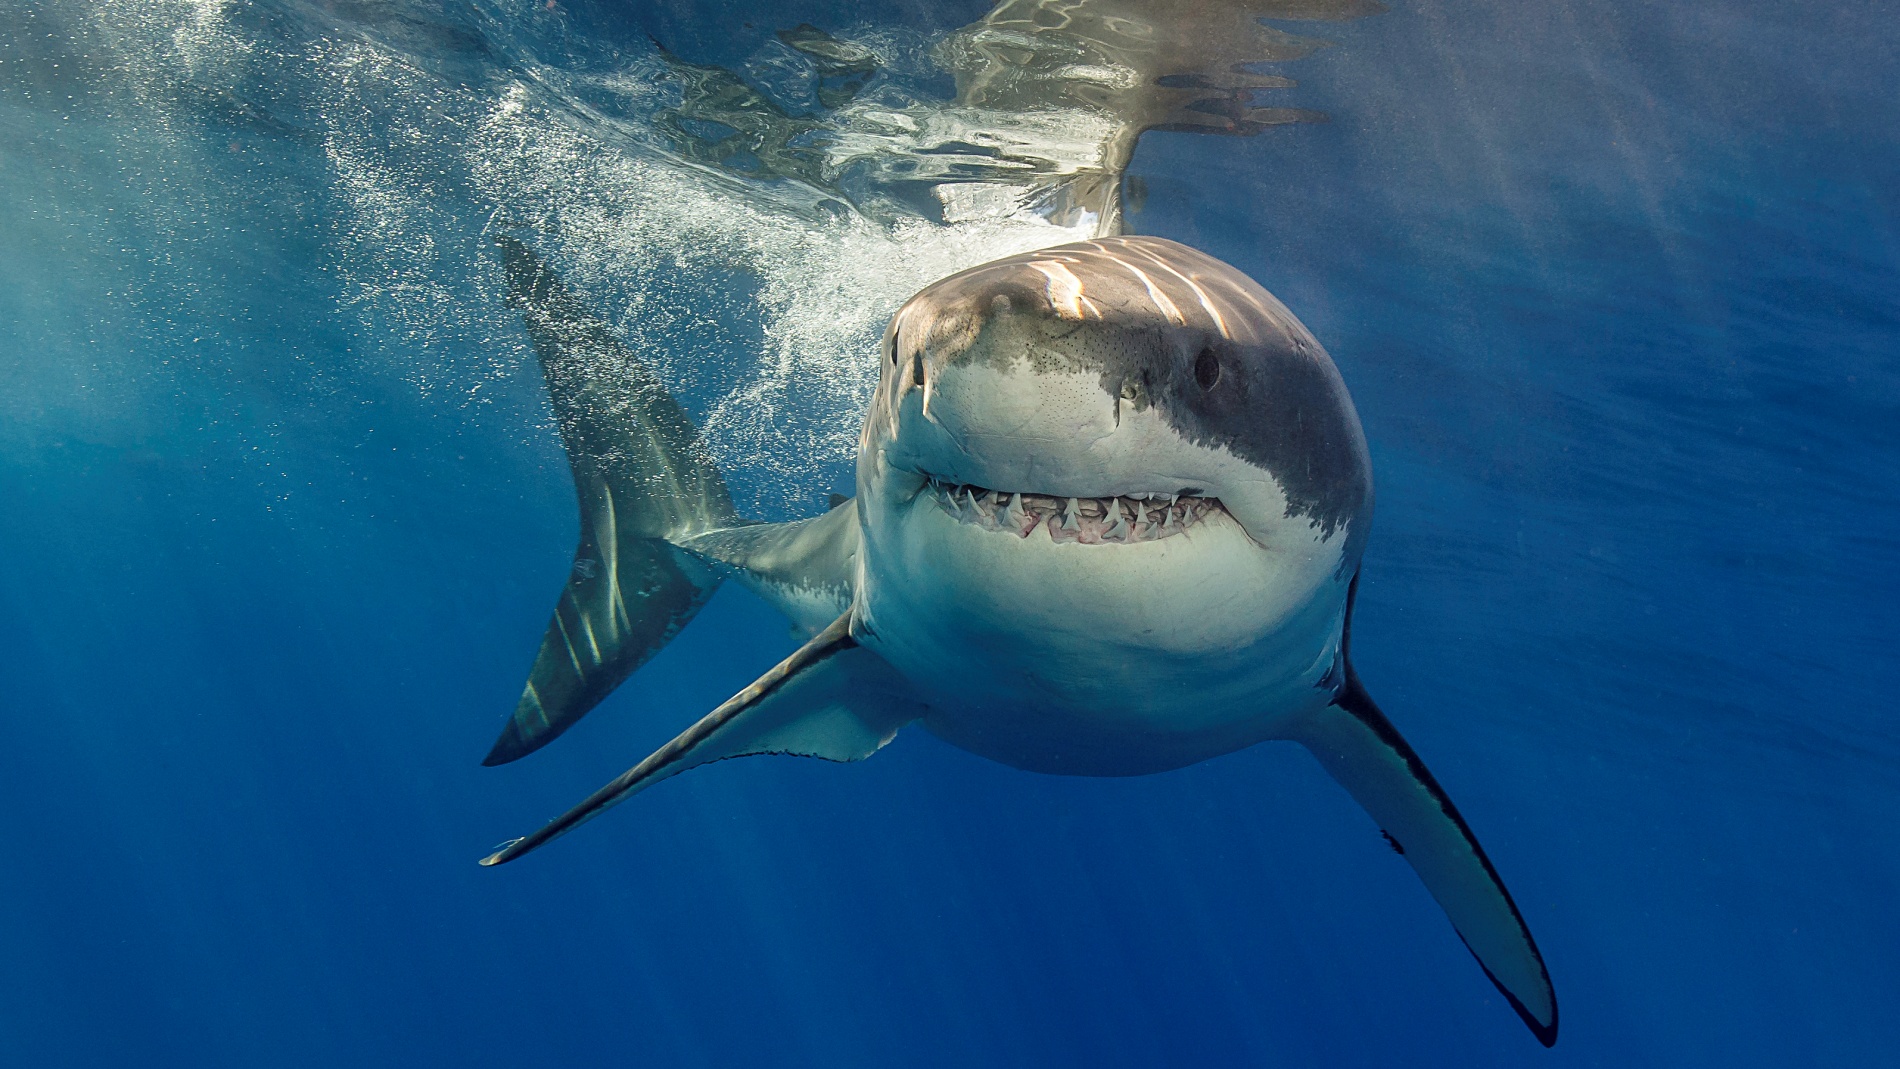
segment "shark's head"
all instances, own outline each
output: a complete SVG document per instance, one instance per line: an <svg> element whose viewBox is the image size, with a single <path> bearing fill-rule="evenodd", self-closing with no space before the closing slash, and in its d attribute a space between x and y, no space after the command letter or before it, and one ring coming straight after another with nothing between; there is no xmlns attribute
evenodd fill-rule
<svg viewBox="0 0 1900 1069"><path fill-rule="evenodd" d="M963 626L1074 632L1075 641L1150 645L1183 653L1246 648L1321 603L1334 615L1365 538L1372 496L1362 429L1327 352L1283 305L1238 270L1175 241L1126 236L1077 243L1008 258L951 276L919 292L896 313L884 338L881 381L865 427L858 474L867 566L900 590L877 593L869 607L874 627L881 599L910 600L909 590L948 590L969 618Z"/></svg>

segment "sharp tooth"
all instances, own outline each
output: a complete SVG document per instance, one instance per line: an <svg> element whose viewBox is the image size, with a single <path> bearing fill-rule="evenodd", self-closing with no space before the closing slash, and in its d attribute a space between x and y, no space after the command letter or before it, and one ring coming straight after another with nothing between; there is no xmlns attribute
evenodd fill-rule
<svg viewBox="0 0 1900 1069"><path fill-rule="evenodd" d="M1015 529L1019 536L1026 537L1028 531L1025 527L1024 522L1026 514L1023 508L1020 493L1014 493L1010 496L1004 515L1009 524Z"/></svg>
<svg viewBox="0 0 1900 1069"><path fill-rule="evenodd" d="M1066 501L1061 518L1061 530L1073 532L1079 530L1078 502L1076 498L1070 497Z"/></svg>
<svg viewBox="0 0 1900 1069"><path fill-rule="evenodd" d="M1103 539L1121 538L1125 539L1130 530L1116 500L1112 498L1105 501L1108 516L1111 521L1103 533Z"/></svg>

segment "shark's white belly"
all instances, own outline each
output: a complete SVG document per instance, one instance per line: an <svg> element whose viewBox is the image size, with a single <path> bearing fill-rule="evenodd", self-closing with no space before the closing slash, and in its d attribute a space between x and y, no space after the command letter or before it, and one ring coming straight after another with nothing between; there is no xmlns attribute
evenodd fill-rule
<svg viewBox="0 0 1900 1069"><path fill-rule="evenodd" d="M1167 538L1132 544L1056 543L1038 532L1026 539L963 522L928 504L887 513L889 528L870 540L862 564L858 609L866 643L908 677L931 708L924 725L948 742L997 761L1037 771L1127 776L1180 767L1272 737L1290 719L1328 700L1320 682L1334 669L1347 588L1336 576L1336 549L1314 542L1311 552L1263 553L1225 512Z"/></svg>

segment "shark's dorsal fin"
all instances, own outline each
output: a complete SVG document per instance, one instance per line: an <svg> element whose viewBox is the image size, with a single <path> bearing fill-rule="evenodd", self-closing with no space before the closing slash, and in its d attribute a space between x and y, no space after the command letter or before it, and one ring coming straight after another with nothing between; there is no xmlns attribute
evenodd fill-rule
<svg viewBox="0 0 1900 1069"><path fill-rule="evenodd" d="M1458 809L1416 753L1374 703L1349 662L1348 643L1341 643L1343 678L1331 704L1304 720L1288 736L1304 744L1377 823L1391 846L1410 863L1486 973L1538 1039L1546 1048L1555 1043L1558 1026L1557 1001L1543 959L1510 893ZM1352 597L1349 593L1347 625L1349 635Z"/></svg>
<svg viewBox="0 0 1900 1069"><path fill-rule="evenodd" d="M718 585L719 574L669 541L738 522L726 488L701 446L697 429L649 368L518 239L502 233L495 238L506 272L511 304L520 309L546 380L553 409L569 458L580 507L580 536L574 562L517 707L484 761L489 766L514 760L544 745L581 718L688 623Z"/></svg>
<svg viewBox="0 0 1900 1069"><path fill-rule="evenodd" d="M576 827L615 804L657 782L691 768L725 758L759 754L790 754L839 761L862 760L888 743L900 727L923 712L900 676L877 655L862 647L851 634L852 614L847 611L800 649L633 768L533 834L512 842L480 862L487 867L513 860Z"/></svg>

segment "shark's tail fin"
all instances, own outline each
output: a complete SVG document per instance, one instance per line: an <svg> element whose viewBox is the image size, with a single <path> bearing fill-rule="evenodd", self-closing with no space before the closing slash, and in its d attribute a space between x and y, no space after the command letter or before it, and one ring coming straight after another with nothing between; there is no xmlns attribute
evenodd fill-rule
<svg viewBox="0 0 1900 1069"><path fill-rule="evenodd" d="M737 523L728 490L704 451L695 425L636 354L603 322L592 315L524 243L503 233L495 238L505 266L511 305L520 309L541 365L577 487L582 522L574 562L519 703L483 764L496 765L525 756L566 730L669 641L693 617L718 585L716 573L673 544L676 540Z"/></svg>

